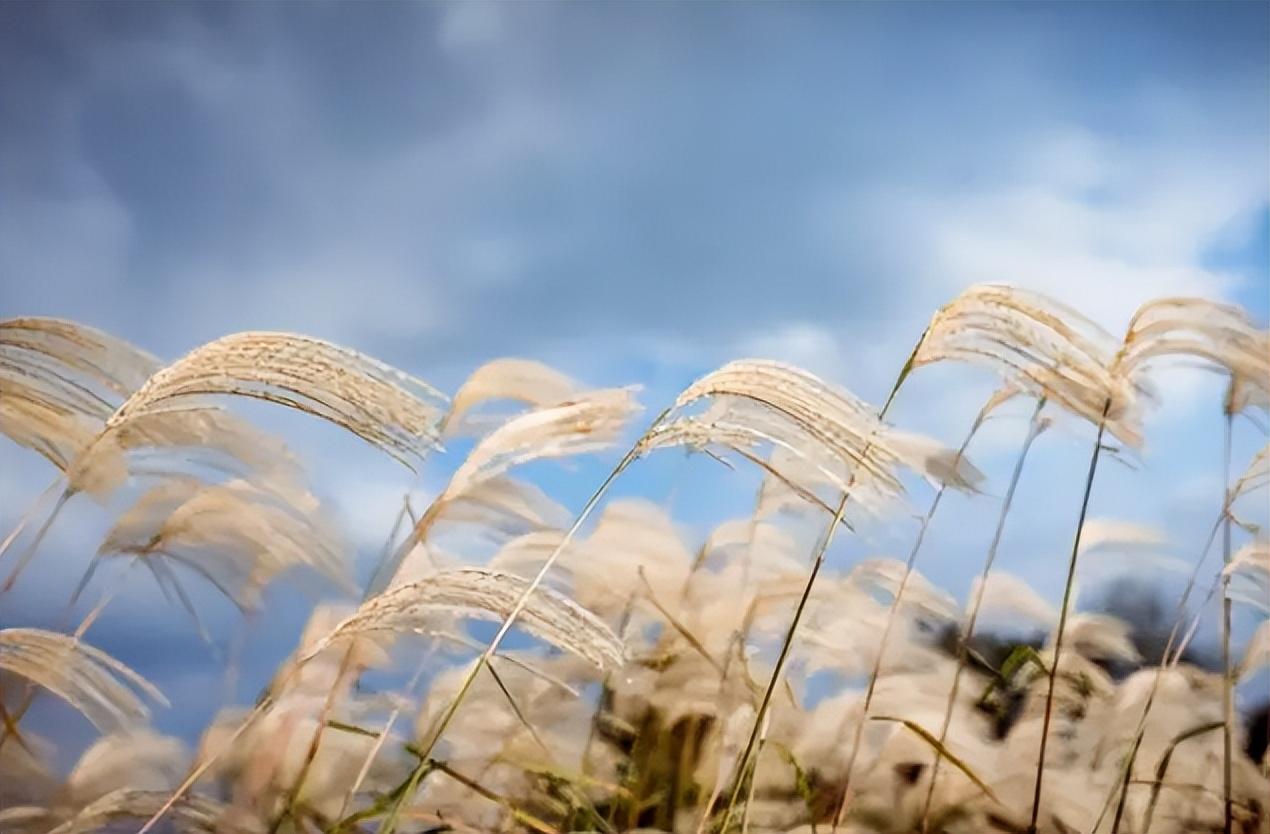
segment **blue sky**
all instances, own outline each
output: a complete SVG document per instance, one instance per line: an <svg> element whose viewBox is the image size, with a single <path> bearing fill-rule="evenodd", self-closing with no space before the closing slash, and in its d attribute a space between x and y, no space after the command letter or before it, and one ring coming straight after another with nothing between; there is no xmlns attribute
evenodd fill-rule
<svg viewBox="0 0 1270 834"><path fill-rule="evenodd" d="M85 320L170 358L228 331L288 328L356 346L450 390L479 362L508 353L544 359L595 385L640 382L653 412L693 377L734 356L761 355L794 361L879 401L930 312L973 281L1008 281L1054 294L1119 332L1138 303L1161 294L1198 294L1240 301L1264 324L1269 312L1270 7L1262 3L424 4L32 4L0 3L0 315L49 314ZM1164 525L1189 555L1217 510L1220 486L1219 382L1195 371L1162 376L1164 395L1138 472L1109 467L1096 492L1095 513ZM215 707L213 664L181 619L144 588L133 588L92 634L99 643L152 676L190 707L159 724L188 733ZM448 463L418 481L339 432L287 415L265 415L303 451L360 547L381 539L403 490L436 485ZM1078 501L1087 431L1071 424L1041 439L1002 563L1052 588ZM988 536L1023 420L1014 419L987 438L976 460L994 478L983 503L946 506L948 525L932 530L930 574L962 594ZM60 521L38 571L0 603L0 622L56 624L67 566L87 560L107 516L87 505ZM933 370L918 376L897 405L897 420L956 444L992 381L975 372ZM664 500L687 467L673 505L693 527L727 514L752 483L694 463L648 461L622 489ZM0 446L0 520L6 529L51 476L36 458ZM274 622L259 627L252 687L293 640L306 604L284 591ZM577 503L602 471L587 466L554 484ZM903 527L857 547L903 556ZM1261 441L1246 424L1235 447L1244 456ZM236 626L228 610L212 621L226 641Z"/></svg>

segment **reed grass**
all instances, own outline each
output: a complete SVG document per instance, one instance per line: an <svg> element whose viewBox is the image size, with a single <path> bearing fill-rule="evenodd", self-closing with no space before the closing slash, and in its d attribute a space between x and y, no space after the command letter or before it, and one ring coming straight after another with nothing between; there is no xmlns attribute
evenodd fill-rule
<svg viewBox="0 0 1270 834"><path fill-rule="evenodd" d="M0 799L30 778L54 787L27 806L0 809L0 828L20 834L83 832L140 819L142 834L170 821L180 831L393 833L416 823L465 830L739 832L1084 832L1133 830L1267 830L1266 774L1239 748L1233 686L1266 661L1264 622L1234 662L1232 605L1270 609L1257 595L1270 582L1262 520L1246 496L1267 486L1267 447L1232 481L1235 418L1270 407L1270 339L1237 308L1196 299L1161 299L1142 306L1119 341L1071 307L1018 288L981 284L940 308L910 354L880 408L797 367L755 358L730 362L694 381L634 439L573 517L519 468L618 449L639 406L631 388L593 388L538 362L505 357L476 369L452 398L355 350L291 333L243 333L220 338L167 365L111 336L59 320L0 320L0 432L47 458L59 475L0 544L0 554L24 548L7 578L15 583L72 497L84 493L105 504L127 483L137 496L115 521L75 596L95 594L77 633L0 629L0 686L24 695L0 705ZM124 586L97 589L91 572L108 558L128 559L127 585L151 580L204 631L189 580L217 589L249 614L298 567L341 583L348 554L286 446L232 415L233 400L245 396L328 420L417 472L444 438L475 437L475 446L419 515L405 501L356 609L321 608L254 708L219 716L187 769L146 770L141 744L122 758L159 782L95 795L41 771L41 740L19 725L37 693L51 690L102 727L142 725L159 694L133 671L84 642L85 633ZM1157 667L1117 682L1098 663L1138 664L1128 625L1113 617L1072 610L1081 553L1118 522L1088 523L1096 474L1110 437L1131 454L1145 438L1143 411L1154 402L1153 368L1168 361L1197 362L1226 376L1223 509L1185 587ZM1060 607L994 569L1019 484L1040 432L1068 415L1096 427ZM1035 400L968 606L959 606L916 569L947 489L978 495L983 478L966 453L1000 402L1022 394ZM689 544L663 508L608 496L637 460L674 449L752 468L763 480L752 509ZM886 422L909 375L957 361L991 371L1001 384L955 450ZM830 569L829 550L840 529L856 535L908 506L911 475L934 489L902 561L868 557L843 574ZM1219 531L1223 562L1209 596L1220 593L1221 675L1210 679L1181 662L1198 629L1186 609ZM994 650L979 624L984 605L1004 602L1029 627L1057 620L1050 655L1028 644ZM407 662L413 673L402 691L375 691L365 670ZM821 669L863 682L806 704L806 688ZM960 692L973 685L991 716L957 713ZM498 623L490 640L475 641L462 630L471 618ZM534 648L505 648L514 629ZM458 652L467 662L426 672ZM1197 771L1189 750L1216 764Z"/></svg>

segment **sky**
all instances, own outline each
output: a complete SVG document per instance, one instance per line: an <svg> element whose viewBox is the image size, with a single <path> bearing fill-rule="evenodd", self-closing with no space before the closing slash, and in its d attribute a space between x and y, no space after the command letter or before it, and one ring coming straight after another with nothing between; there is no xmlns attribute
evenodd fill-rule
<svg viewBox="0 0 1270 834"><path fill-rule="evenodd" d="M652 414L692 379L729 359L754 355L791 361L879 402L931 312L972 283L998 280L1049 292L1119 333L1138 304L1157 295L1200 295L1242 303L1264 327L1270 309L1270 7L1263 3L781 3L359 3L0 4L0 316L51 315L83 320L171 359L226 332L292 329L374 354L451 392L481 362L508 354L542 359L595 386L637 383ZM1179 555L1193 556L1220 505L1220 380L1199 371L1167 371L1138 469L1110 465L1097 484L1094 513L1164 526ZM159 726L191 737L217 704L214 657L155 593L132 582L91 635L186 706L157 716ZM447 463L416 477L337 431L291 415L265 415L304 455L364 559L382 541L404 491L437 489ZM1003 546L1003 564L1053 589L1079 501L1089 428L1064 423L1041 439ZM87 562L109 515L86 505L60 519L30 577L0 600L0 624L58 625L69 566ZM753 481L692 462L656 460L633 471L621 490L672 503L690 536L743 500ZM993 383L981 371L919 373L897 403L895 421L956 445ZM975 520L932 528L930 576L964 595L996 513L955 500L942 513ZM243 688L254 692L295 638L309 603L283 590L271 618L251 626ZM53 475L38 458L0 445L0 526L7 530ZM986 507L999 498L1026 420L1016 416L994 429L972 456L990 477ZM550 482L576 507L605 470L587 464ZM1235 466L1265 441L1254 425L1239 424ZM228 609L208 616L222 648L240 626ZM859 545L903 557L903 530Z"/></svg>

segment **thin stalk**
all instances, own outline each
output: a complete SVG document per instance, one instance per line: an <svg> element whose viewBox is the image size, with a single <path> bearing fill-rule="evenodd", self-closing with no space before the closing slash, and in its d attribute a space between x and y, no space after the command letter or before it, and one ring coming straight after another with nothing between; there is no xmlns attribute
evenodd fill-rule
<svg viewBox="0 0 1270 834"><path fill-rule="evenodd" d="M282 811L274 821L270 829L270 834L276 834L284 820L294 816L296 807L305 782L318 753L322 737L340 689L342 681L352 669L354 655L353 644L345 651L334 682L328 691L319 714L317 724L306 752L301 768L291 789Z"/></svg>
<svg viewBox="0 0 1270 834"><path fill-rule="evenodd" d="M854 470L828 527L822 536L814 557L813 565L778 654L777 662L768 683L738 767L738 780L734 786L720 832L726 832L743 784L747 767L761 729L775 689L781 677L794 637L830 544L843 518L855 480ZM915 359L928 331L923 331L903 366L878 414L879 423L885 417L903 383L913 368ZM871 437L864 445L860 455L860 462L864 463L871 448Z"/></svg>
<svg viewBox="0 0 1270 834"><path fill-rule="evenodd" d="M506 700L516 718L529 734L534 742L544 754L546 765L551 768L558 767L550 748L530 721L493 665L491 662L485 668ZM572 807L585 806L595 821L601 822L598 810L585 791L578 791L572 780L566 780L567 790Z"/></svg>
<svg viewBox="0 0 1270 834"><path fill-rule="evenodd" d="M947 489L946 485L941 484L920 524L918 532L906 561L903 576L891 603L881 637L879 648L869 679L860 716L856 723L853 742L848 761L842 796L836 808L831 831L836 833L849 802L851 786L851 778L857 759L865 720L872 702L893 624L897 617L900 604L914 569L915 563L929 527ZM980 411L957 452L954 465L960 462L974 437L987 418L989 413L1000 401L994 396L984 408Z"/></svg>
<svg viewBox="0 0 1270 834"><path fill-rule="evenodd" d="M1177 746L1190 739L1202 734L1225 726L1225 722L1212 722L1191 728L1175 737L1170 743L1157 765L1154 782L1152 783L1149 801L1144 817L1142 829L1144 833L1149 832L1161 789L1172 757Z"/></svg>
<svg viewBox="0 0 1270 834"><path fill-rule="evenodd" d="M34 701L38 691L34 685L27 685L22 701L12 713L6 712L3 717L3 727L0 727L0 749L12 734L20 743L26 745L16 733L19 724ZM117 579L114 587L102 597L95 607L88 612L73 633L74 639L79 640L96 621L108 605L122 589L122 581L130 570L137 564L138 559L134 558ZM64 630L68 624L64 621L63 626L58 630Z"/></svg>
<svg viewBox="0 0 1270 834"><path fill-rule="evenodd" d="M62 509L71 497L75 494L69 486L62 491L49 514L27 547L0 589L0 593L8 592L15 584L20 574L34 557L39 545ZM20 529L26 523L25 518L19 525Z"/></svg>
<svg viewBox="0 0 1270 834"><path fill-rule="evenodd" d="M405 790L393 804L379 834L393 834L403 805L413 795L426 772L431 753L470 690L476 676L499 646L544 578L615 480L636 457L639 447L636 443L610 473L588 500L576 519L552 553L544 562L494 636L466 675L455 696L451 700L419 757L420 761L407 781ZM667 412L663 412L652 425L657 425Z"/></svg>
<svg viewBox="0 0 1270 834"><path fill-rule="evenodd" d="M377 757L388 737L401 711L400 705L394 707L371 749L365 758L351 789L344 798L337 818L343 819L347 814L349 806L369 773L374 761ZM413 693L425 670L428 659L425 655L407 686L406 693Z"/></svg>
<svg viewBox="0 0 1270 834"><path fill-rule="evenodd" d="M720 830L726 832L742 787L745 781L744 777L760 731L774 692L781 677L796 631L820 570L825 560L825 555L845 511L849 497L849 492L844 492L829 526L822 536L815 554L813 565L782 643L775 667L770 678L737 769L738 774Z"/></svg>
<svg viewBox="0 0 1270 834"><path fill-rule="evenodd" d="M259 717L273 705L274 701L272 695L266 695L243 720L222 746L200 763L193 767L187 776L158 810L150 817L137 834L147 834L172 808L181 798L215 763ZM280 687L289 681L299 666L292 669L280 684Z"/></svg>
<svg viewBox="0 0 1270 834"><path fill-rule="evenodd" d="M1054 658L1049 675L1031 814L1027 834L1037 834L1043 783L1045 755L1052 716L1055 685L1059 674L1062 644L1080 550L1080 544L1099 458L1103 447L1102 443L1112 399L1107 398L1104 403L1091 456L1069 562L1055 640Z"/></svg>
<svg viewBox="0 0 1270 834"><path fill-rule="evenodd" d="M1223 686L1223 764L1224 834L1233 834L1232 778L1234 710L1233 705L1233 683L1230 639L1232 604L1229 595L1230 575L1223 570L1222 587L1222 617L1221 630ZM1235 387L1232 379L1225 410L1223 480L1225 491L1223 526L1223 565L1228 567L1232 557L1231 541L1230 484L1232 429L1233 416L1231 398Z"/></svg>
<svg viewBox="0 0 1270 834"><path fill-rule="evenodd" d="M959 639L957 662L938 738L940 745L945 744L953 715L962 675L966 667L969 655L969 647L981 609L988 578L996 558L1006 522L1027 457L1035 440L1044 429L1044 423L1039 419L1047 400L1042 396L1037 402L1029 423L1028 430L1020 449L998 517L996 526L979 579L979 583L964 630ZM921 830L925 832L935 787L935 783L942 757L937 748L922 812Z"/></svg>
<svg viewBox="0 0 1270 834"><path fill-rule="evenodd" d="M749 780L749 784L746 802L742 813L741 830L741 834L749 834L749 825L750 815L753 805L756 788L756 782L753 771L756 771L766 742L766 732L760 736L757 751L755 757L755 763Z"/></svg>
<svg viewBox="0 0 1270 834"><path fill-rule="evenodd" d="M409 493L403 496L402 505L398 512L366 586L363 597L363 601L369 598L394 554L394 545L401 528L408 513L409 503Z"/></svg>
<svg viewBox="0 0 1270 834"><path fill-rule="evenodd" d="M1110 834L1118 834L1126 805L1131 776L1145 733L1147 721L1164 672L1175 665L1175 661L1185 647L1187 640L1178 641L1182 625L1186 618L1186 605L1195 586L1199 573L1220 528L1222 519L1227 509L1225 505L1210 531L1200 556L1193 568L1178 603L1174 621L1164 648L1141 714L1138 721L1130 751L1118 776L1110 790L1092 830L1098 831L1118 792L1119 796ZM1175 645L1180 647L1171 661Z"/></svg>
<svg viewBox="0 0 1270 834"><path fill-rule="evenodd" d="M507 798L495 793L469 777L452 769L442 761L428 760L428 769L443 773L484 798L504 807L515 820L528 828L541 834L561 834L557 830L544 821L518 807Z"/></svg>
<svg viewBox="0 0 1270 834"><path fill-rule="evenodd" d="M1 561L12 545L19 537L29 523L36 511L52 493L61 482L60 477L42 491L23 514L15 526L0 544L0 559Z"/></svg>
<svg viewBox="0 0 1270 834"><path fill-rule="evenodd" d="M583 747L580 765L581 773L584 777L588 776L591 752L598 732L604 705L605 694L611 691L612 671L606 671L602 680L595 710L592 714L587 737ZM619 638L625 643L626 631L630 622L634 600L634 593L628 597L621 615L617 631Z"/></svg>
<svg viewBox="0 0 1270 834"><path fill-rule="evenodd" d="M351 669L357 641L350 641L341 660L335 683L328 692L321 711L317 725L301 769L293 786L284 811L275 822L271 834L292 811L318 751L341 680ZM397 515L381 551L381 555L367 589L367 593L390 553L404 519L410 511L409 498L407 493L403 498L402 506ZM355 793L381 744L382 739L372 749L372 753L365 762L354 789L345 802ZM396 720L395 710L389 723Z"/></svg>

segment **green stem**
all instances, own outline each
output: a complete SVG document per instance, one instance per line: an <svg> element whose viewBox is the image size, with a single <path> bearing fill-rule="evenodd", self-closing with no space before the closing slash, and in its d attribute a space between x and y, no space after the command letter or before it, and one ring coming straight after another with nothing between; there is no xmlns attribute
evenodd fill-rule
<svg viewBox="0 0 1270 834"><path fill-rule="evenodd" d="M1222 588L1222 622L1221 629L1223 685L1223 766L1224 834L1233 834L1232 776L1234 711L1233 706L1233 685L1230 642L1232 604L1229 595L1229 575L1223 571ZM1233 416L1228 403L1225 413L1224 452L1224 478L1225 491L1223 526L1223 564L1228 567L1232 557L1231 547L1230 478L1232 431ZM1233 394L1234 382L1232 378L1231 389Z"/></svg>
<svg viewBox="0 0 1270 834"><path fill-rule="evenodd" d="M851 781L858 755L864 725L876 688L893 624L929 527L947 489L946 485L941 485L921 522L918 532L906 561L904 574L891 603L881 637L879 649L867 684L863 707L856 724L852 746L847 765L842 796L835 810L831 831L836 834L849 803ZM979 413L958 450L954 465L960 462L973 438L986 420L990 411L999 401L994 397Z"/></svg>
<svg viewBox="0 0 1270 834"><path fill-rule="evenodd" d="M407 781L407 788L395 801L378 834L390 834L394 831L403 805L413 795L426 772L429 756L451 721L474 683L476 677L499 646L549 571L611 485L637 455L639 447L637 442L608 475L588 500L574 522L551 554L544 562L494 636L468 672L421 752L420 761ZM668 412L663 411L652 424L656 426Z"/></svg>
<svg viewBox="0 0 1270 834"><path fill-rule="evenodd" d="M1055 685L1059 675L1062 644L1080 550L1080 544L1105 431L1107 418L1111 405L1111 399L1107 398L1104 403L1091 456L1069 562L1055 640L1054 657L1049 675L1030 821L1027 830L1028 834L1037 834L1043 783L1044 765L1052 714Z"/></svg>
<svg viewBox="0 0 1270 834"><path fill-rule="evenodd" d="M1031 447L1043 429L1040 416L1047 400L1042 396L1037 402L1028 425L1028 430L1015 463L980 577L979 583L964 630L959 639L957 662L938 738L940 745L945 744L953 715L962 676L967 664L970 645L981 609L988 578L995 561L1008 515ZM941 758L937 747L923 808L921 830L925 832Z"/></svg>
<svg viewBox="0 0 1270 834"><path fill-rule="evenodd" d="M842 495L829 526L818 545L812 568L779 651L776 665L770 678L737 769L738 777L733 789L720 831L725 834L743 785L746 771L775 689L780 679L797 629L829 546L843 518L855 478L854 471ZM926 336L927 331L923 331L896 379L877 417L880 425L903 383L913 368L916 356ZM872 437L865 443L860 455L860 464L865 462L872 445Z"/></svg>

